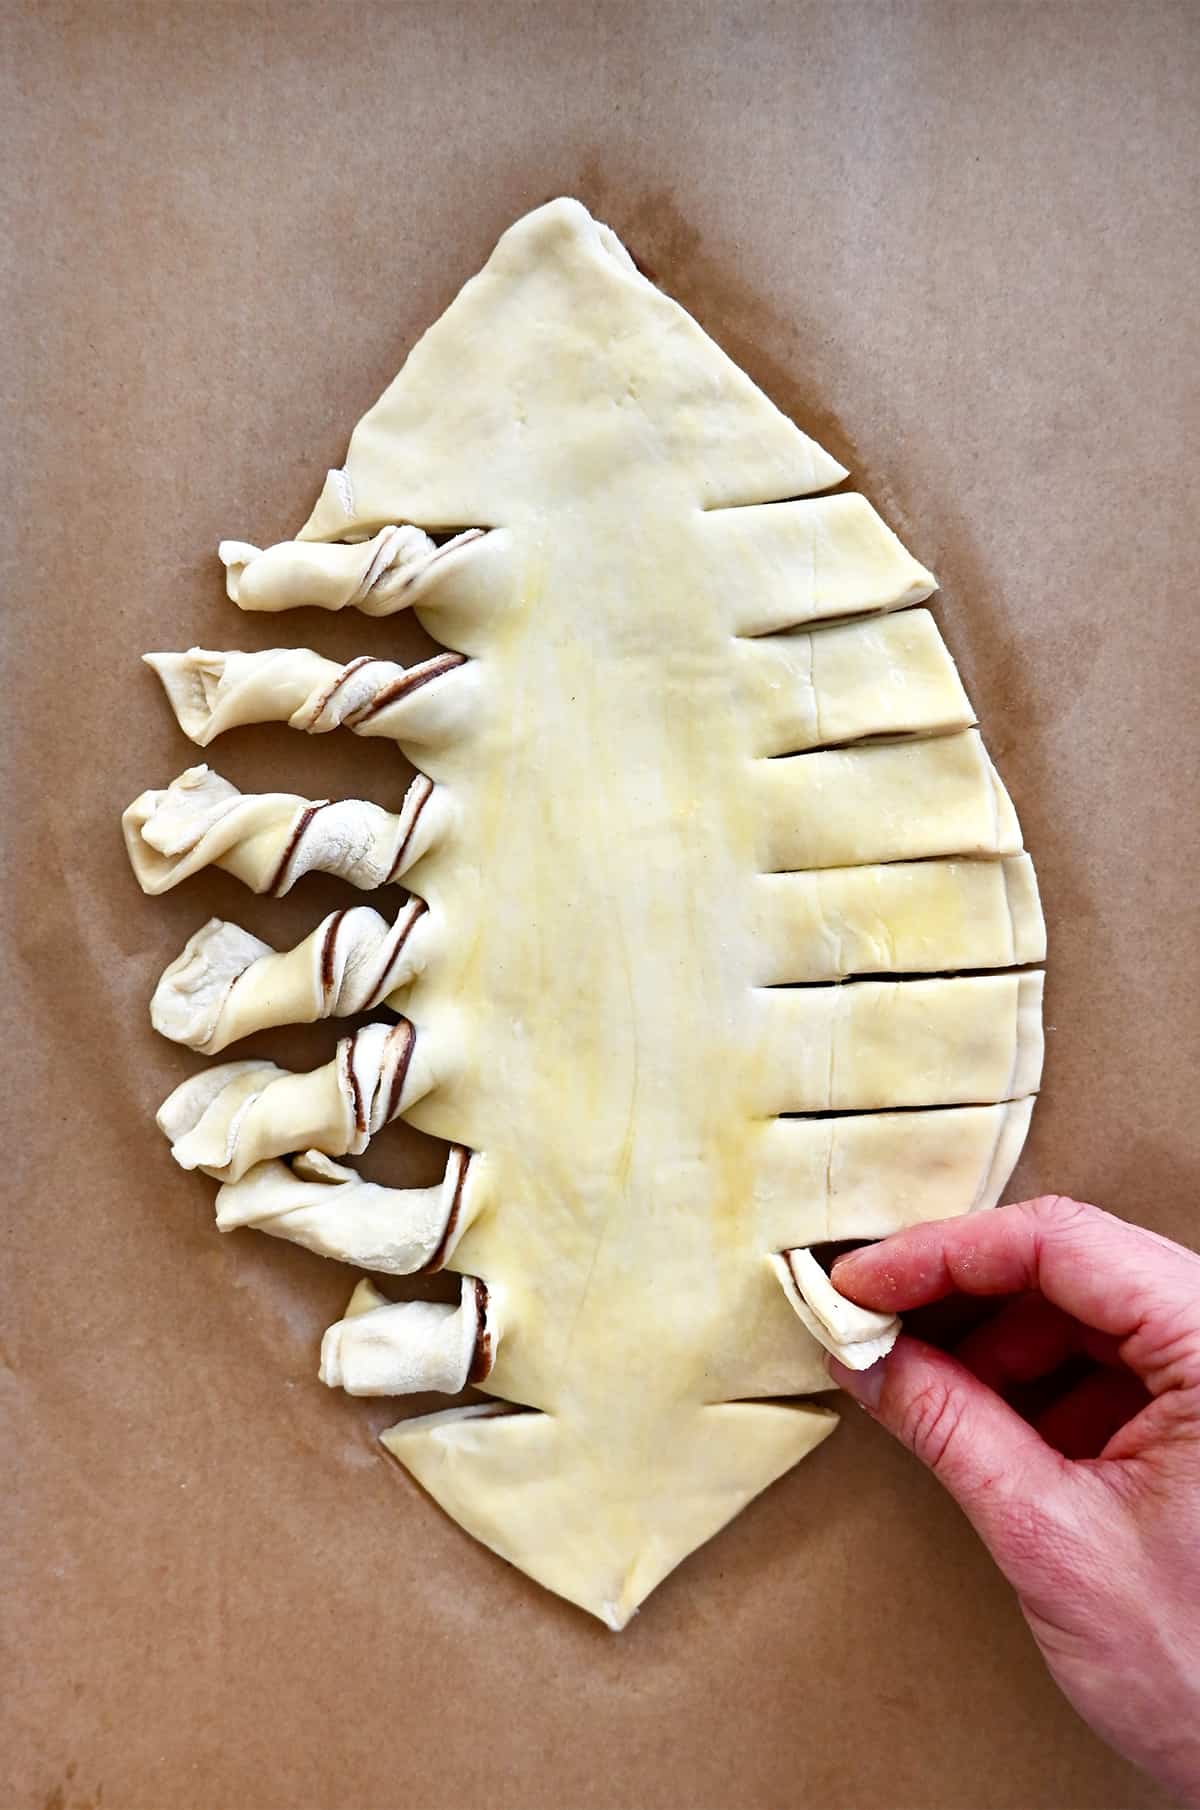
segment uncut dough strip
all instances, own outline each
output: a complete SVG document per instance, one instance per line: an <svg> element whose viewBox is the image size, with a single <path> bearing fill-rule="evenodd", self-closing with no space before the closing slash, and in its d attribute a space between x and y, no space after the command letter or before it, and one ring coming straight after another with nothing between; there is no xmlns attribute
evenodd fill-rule
<svg viewBox="0 0 1200 1810"><path fill-rule="evenodd" d="M936 579L907 551L862 495L847 494L722 509L706 514L699 525L699 538L714 591L729 599L734 633L744 636L759 636L807 622L899 608L925 600L936 588Z"/></svg>
<svg viewBox="0 0 1200 1810"><path fill-rule="evenodd" d="M199 1168L221 1181L238 1182L256 1163L295 1151L314 1149L328 1156L362 1153L374 1133L429 1092L436 1080L426 1042L405 1020L392 1024L371 1024L339 1042L334 1060L310 1072L294 1074L272 1063L252 1059L215 1065L182 1083L164 1102L156 1117L178 1163L185 1169Z"/></svg>
<svg viewBox="0 0 1200 1810"><path fill-rule="evenodd" d="M350 1016L376 1008L406 986L424 969L431 947L431 919L422 900L413 897L390 924L370 907L358 906L330 914L297 947L282 953L233 923L214 918L196 932L161 977L151 1002L151 1022L163 1035L209 1055L254 1032L277 1025L309 1023L323 1018Z"/></svg>
<svg viewBox="0 0 1200 1810"><path fill-rule="evenodd" d="M752 882L752 910L758 981L763 984L822 982L873 973L941 973L1032 964L1045 959L1045 930L1032 862L1023 854L998 860L929 860L757 875Z"/></svg>
<svg viewBox="0 0 1200 1810"><path fill-rule="evenodd" d="M463 722L473 693L461 676L447 685L447 678L468 663L463 655L447 652L409 668L365 655L343 664L325 658L308 649L277 648L250 653L193 648L184 653L153 653L142 656L161 681L180 727L197 746L207 746L219 735L241 725L280 722L314 735L344 726L365 737L381 737L417 745L451 735Z"/></svg>
<svg viewBox="0 0 1200 1810"><path fill-rule="evenodd" d="M366 1181L353 1170L312 1149L295 1157L290 1165L275 1158L254 1165L239 1181L225 1183L216 1194L216 1222L222 1232L249 1227L294 1243L323 1256L377 1272L404 1275L440 1269L448 1263L460 1238L477 1217L482 1205L478 1158L460 1146L451 1146L443 1180L429 1189L396 1189Z"/></svg>
<svg viewBox="0 0 1200 1810"><path fill-rule="evenodd" d="M1028 1128L1033 1101L1031 1096L999 1104L763 1121L746 1153L746 1172L762 1249L775 1250L830 1241L879 1239L911 1224L989 1209L998 1201L1016 1162Z"/></svg>
<svg viewBox="0 0 1200 1810"><path fill-rule="evenodd" d="M752 763L750 787L753 804L761 812L760 867L765 871L787 871L862 864L944 855L999 856L1021 852L1021 837L1015 811L975 729L928 739L874 744Z"/></svg>
<svg viewBox="0 0 1200 1810"><path fill-rule="evenodd" d="M1037 1090L1042 1060L1041 1006L1043 975L1038 972L945 979L850 983L841 986L782 989L760 993L760 1054L752 1099L763 1116L789 1113L991 1103L1025 1096Z"/></svg>
<svg viewBox="0 0 1200 1810"><path fill-rule="evenodd" d="M230 872L255 892L285 896L300 875L315 870L333 874L364 890L397 881L444 833L451 813L447 794L422 774L413 781L397 814L364 800L314 801L289 794L246 795L204 765L186 770L166 789L143 792L127 809L122 820L128 852L139 884L150 894L165 892L210 865Z"/></svg>
<svg viewBox="0 0 1200 1810"><path fill-rule="evenodd" d="M974 725L975 717L951 657L928 609L918 608L844 624L734 642L739 708L744 712L755 755L778 756L880 735L947 733Z"/></svg>

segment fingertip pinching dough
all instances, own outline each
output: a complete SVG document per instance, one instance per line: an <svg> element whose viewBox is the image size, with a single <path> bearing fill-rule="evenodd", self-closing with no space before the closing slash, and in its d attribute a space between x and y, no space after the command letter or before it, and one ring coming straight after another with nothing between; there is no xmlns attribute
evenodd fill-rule
<svg viewBox="0 0 1200 1810"><path fill-rule="evenodd" d="M356 1395L482 1387L491 1399L400 1422L383 1444L467 1530L546 1586L620 1629L663 1576L832 1431L822 1347L863 1365L889 1347L897 1326L838 1297L811 1248L994 1205L1019 1154L1040 1074L1043 917L1016 816L926 601L936 584L859 494L829 492L847 473L781 413L577 202L559 199L514 224L363 419L297 539L269 548L222 542L228 595L241 610L356 609L370 618L370 652L344 664L306 648L147 654L184 734L204 749L229 727L272 721L393 741L419 768L401 808L240 791L202 763L128 807L124 834L140 885L158 894L212 864L277 897L315 869L379 896L336 910L290 951L210 919L167 967L152 997L153 1024L216 1062L175 1089L158 1116L177 1161L216 1178L219 1228L252 1226L379 1275L451 1268L463 1277L457 1305L391 1301L364 1279L321 1348L321 1379ZM399 1115L450 1145L443 1183L404 1191L365 1182L346 1162ZM253 1031L361 1012L378 1013L308 1075L223 1053ZM387 657L386 617L410 607L448 651L407 670Z"/></svg>

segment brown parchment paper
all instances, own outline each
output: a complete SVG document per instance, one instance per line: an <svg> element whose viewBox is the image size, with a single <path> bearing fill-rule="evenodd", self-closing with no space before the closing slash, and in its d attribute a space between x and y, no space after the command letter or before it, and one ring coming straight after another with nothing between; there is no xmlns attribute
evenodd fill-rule
<svg viewBox="0 0 1200 1810"><path fill-rule="evenodd" d="M215 1235L210 1182L178 1172L152 1122L159 1100L199 1060L152 1035L145 1004L161 966L211 911L289 941L344 897L332 882L309 881L278 905L209 875L153 903L132 882L117 830L123 804L194 760L139 654L150 647L270 645L282 631L227 604L213 550L222 534L269 542L295 530L361 413L512 218L556 192L583 198L782 406L827 444L943 586L935 605L1037 859L1051 934L1045 1091L1013 1193L1073 1191L1197 1243L1195 1044L1197 221L1200 13L1186 0L766 4L293 3L10 4L0 9L4 78L4 881L6 1593L2 1804L47 1810L339 1810L488 1804L491 1810L1151 1806L1161 1797L1091 1737L1049 1684L1007 1590L948 1499L860 1415L674 1575L617 1638L473 1545L375 1446L392 1406L343 1400L315 1382L319 1333L345 1302L347 1272L255 1234ZM225 737L214 763L242 786L399 799L408 774L377 746L274 729ZM330 653L418 652L417 628L305 614L285 631ZM432 1180L439 1148L396 1130L370 1156L374 1175ZM326 1058L338 1031L328 1024L253 1044L303 1067Z"/></svg>

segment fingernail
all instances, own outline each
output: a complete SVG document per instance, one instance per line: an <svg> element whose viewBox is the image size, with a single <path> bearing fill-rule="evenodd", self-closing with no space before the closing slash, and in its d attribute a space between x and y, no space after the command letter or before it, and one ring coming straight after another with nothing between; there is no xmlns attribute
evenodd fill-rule
<svg viewBox="0 0 1200 1810"><path fill-rule="evenodd" d="M826 1367L832 1380L869 1412L873 1412L878 1408L885 1378L885 1359L880 1359L865 1370L852 1370L831 1355L826 1357Z"/></svg>
<svg viewBox="0 0 1200 1810"><path fill-rule="evenodd" d="M831 1265L830 1272L831 1280L835 1279L839 1272L846 1270L847 1266L854 1269L859 1254L858 1251L848 1251L838 1256Z"/></svg>

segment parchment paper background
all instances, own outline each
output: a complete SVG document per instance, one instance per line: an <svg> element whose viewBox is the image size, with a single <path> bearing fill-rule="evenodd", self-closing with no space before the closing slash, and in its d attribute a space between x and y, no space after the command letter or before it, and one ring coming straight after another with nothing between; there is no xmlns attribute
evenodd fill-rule
<svg viewBox="0 0 1200 1810"><path fill-rule="evenodd" d="M556 192L583 198L789 413L828 445L943 586L935 605L1037 859L1051 932L1046 1088L1014 1192L1075 1191L1192 1243L1200 1242L1196 1181L1197 213L1200 10L1153 0L587 4L54 3L1 6L4 191L4 1051L8 1596L3 1805L41 1810L584 1810L1103 1809L1162 1801L1088 1734L1050 1686L1008 1593L948 1499L853 1409L836 1437L673 1576L621 1638L537 1589L446 1521L373 1443L394 1410L329 1394L314 1380L318 1337L347 1296L346 1272L254 1234L216 1237L210 1183L175 1169L151 1115L195 1058L152 1036L145 1003L159 969L210 911L287 941L345 896L317 880L279 906L210 876L152 903L133 884L117 832L120 808L195 759L138 656L147 647L270 645L281 633L336 654L419 650L413 624L241 618L225 600L214 548L221 534L272 542L298 526L356 419L513 217ZM227 737L214 762L241 786L399 799L408 775L371 743L296 738L280 727ZM380 1140L370 1172L428 1181L442 1164L431 1142L400 1132ZM338 1032L330 1024L253 1044L306 1067L327 1057Z"/></svg>

